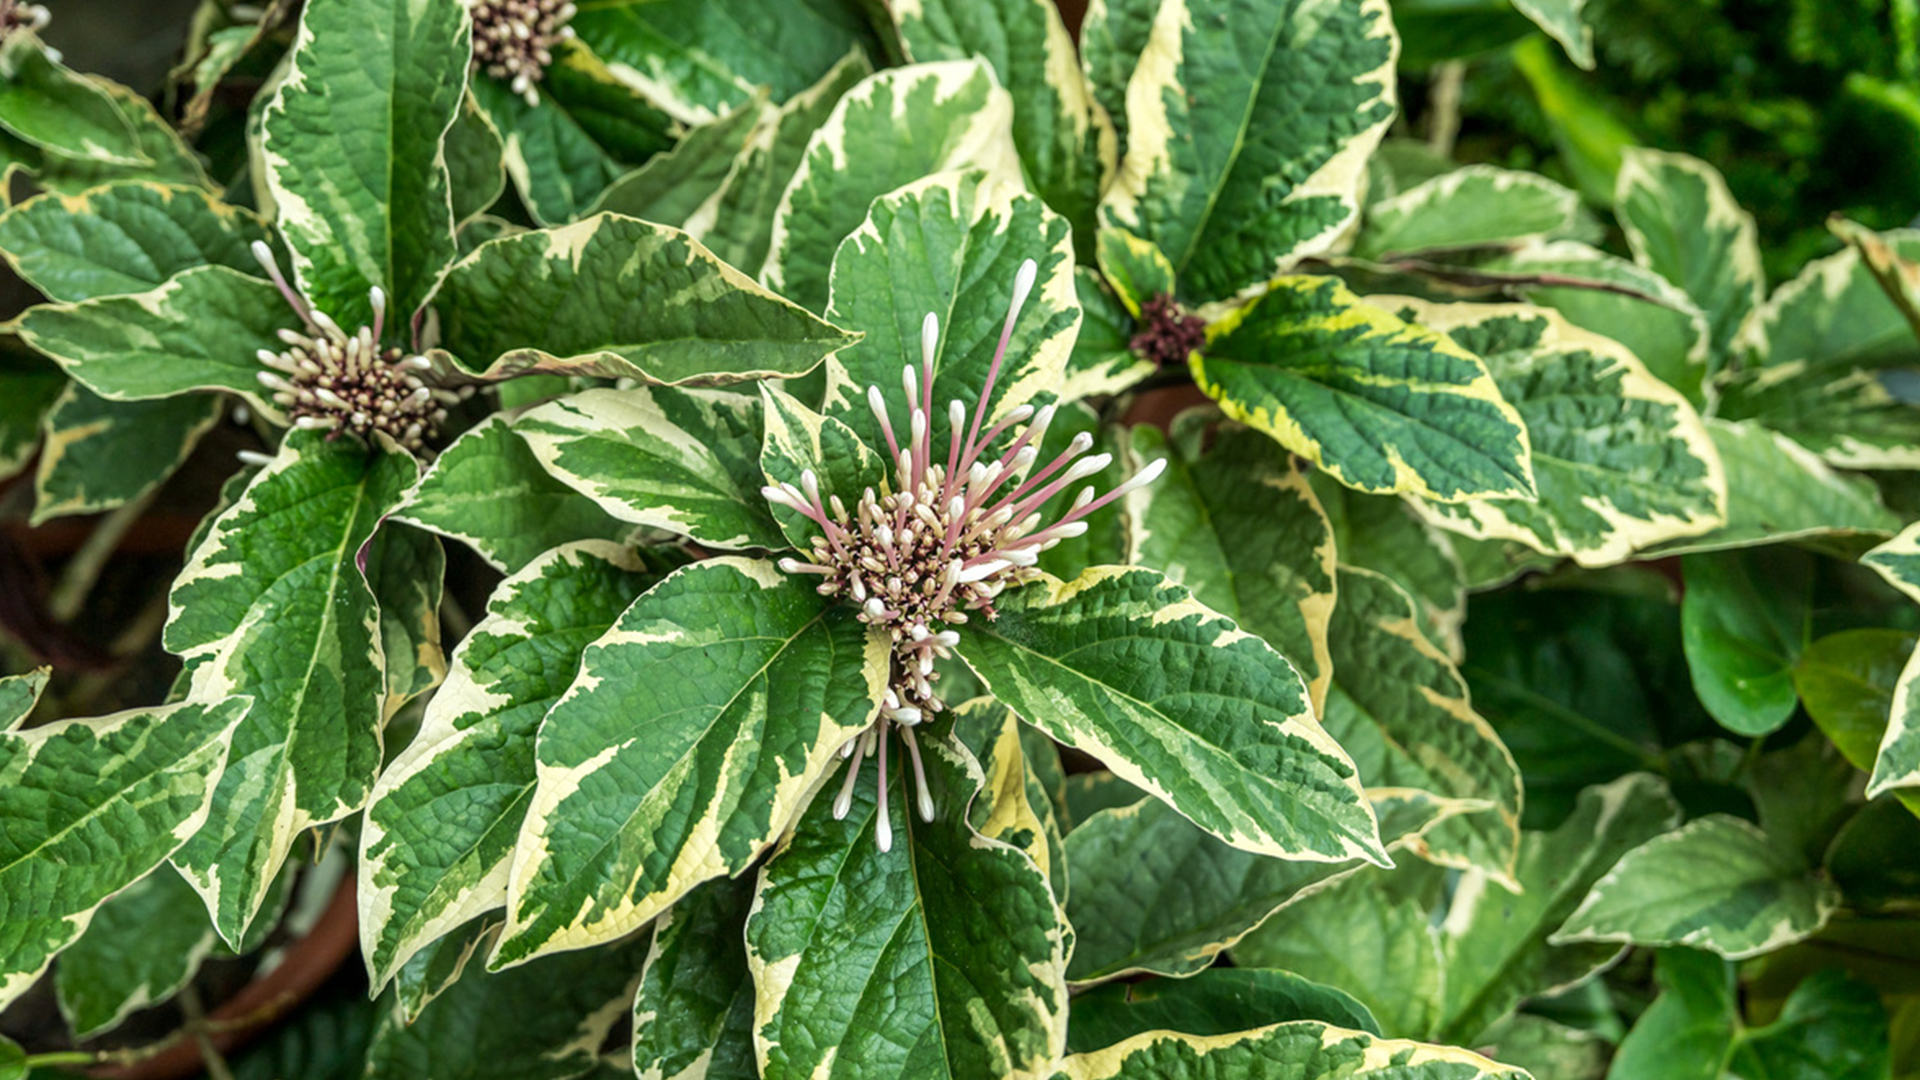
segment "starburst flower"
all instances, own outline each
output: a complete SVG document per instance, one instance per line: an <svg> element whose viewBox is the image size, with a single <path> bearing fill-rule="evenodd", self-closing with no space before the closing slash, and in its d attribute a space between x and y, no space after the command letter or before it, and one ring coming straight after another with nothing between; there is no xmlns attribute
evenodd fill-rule
<svg viewBox="0 0 1920 1080"><path fill-rule="evenodd" d="M473 54L473 66L492 77L505 82L531 105L539 104L535 86L553 62L553 48L575 34L566 24L577 11L569 0L481 0L471 6Z"/></svg>
<svg viewBox="0 0 1920 1080"><path fill-rule="evenodd" d="M255 356L267 369L257 376L298 428L348 432L369 439L374 431L384 432L408 450L419 452L446 417L445 407L460 400L460 394L428 384L432 364L426 357L380 346L387 306L384 291L377 286L369 290L374 322L348 335L331 317L309 305L285 279L266 243L255 241L252 252L304 324L303 332L284 329L277 333L286 348L280 351L260 349Z"/></svg>
<svg viewBox="0 0 1920 1080"><path fill-rule="evenodd" d="M1162 366L1186 364L1191 353L1203 346L1206 340L1206 328L1204 319L1184 310L1170 294L1161 294L1150 298L1143 303L1139 319L1139 331L1130 339L1129 346L1133 352Z"/></svg>
<svg viewBox="0 0 1920 1080"><path fill-rule="evenodd" d="M862 761L875 756L880 799L876 831L880 849L890 849L892 833L886 803L888 736L897 729L909 757L917 786L917 811L930 822L935 811L913 729L947 707L936 691L936 661L949 658L963 628L973 618L995 619L994 601L1004 590L1038 578L1039 554L1088 529L1085 517L1158 476L1166 462L1158 459L1103 496L1087 485L1058 520L1046 523L1040 509L1054 497L1111 464L1111 454L1088 455L1093 439L1081 432L1050 462L1035 469L1055 407L1019 406L988 427L983 422L1019 314L1036 281L1037 265L1028 259L1017 273L1009 312L975 410L955 399L946 408L952 438L942 455L932 440L934 363L939 337L938 318L930 312L923 322L921 364L906 363L901 380L911 418L904 442L895 434L882 389L870 385L866 398L885 438L893 469L893 484L863 491L850 506L836 493L823 493L813 472L803 472L799 486L784 482L762 489L769 501L795 509L820 527L806 558L783 558L778 565L788 574L820 576L817 592L853 605L858 619L886 632L892 641L889 682L876 722L840 748L841 757L852 759L832 808L836 818L847 815ZM1001 437L1023 422L1026 426L1003 448L993 450Z"/></svg>

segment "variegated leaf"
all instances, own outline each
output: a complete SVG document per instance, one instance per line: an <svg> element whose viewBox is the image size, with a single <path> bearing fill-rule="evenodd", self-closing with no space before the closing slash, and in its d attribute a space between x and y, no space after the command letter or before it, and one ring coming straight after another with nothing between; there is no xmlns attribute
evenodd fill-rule
<svg viewBox="0 0 1920 1080"><path fill-rule="evenodd" d="M95 157L71 157L55 152L43 154L32 170L35 183L44 189L74 196L102 184L122 180L213 187L199 159L174 128L143 95L126 86L95 76L80 76L87 84L101 92L133 135L126 156L140 156L140 164L118 165Z"/></svg>
<svg viewBox="0 0 1920 1080"><path fill-rule="evenodd" d="M1132 352L1131 342L1137 328L1134 315L1111 289L1101 273L1083 264L1074 268L1076 297L1083 314L1080 331L1074 341L1058 396L1063 400L1078 401L1092 396L1117 394L1135 385L1155 372L1158 365Z"/></svg>
<svg viewBox="0 0 1920 1080"><path fill-rule="evenodd" d="M1404 316L1444 333L1485 361L1501 392L1527 424L1537 500L1495 498L1463 503L1416 502L1434 523L1475 537L1518 540L1546 553L1569 556L1585 566L1610 565L1656 543L1705 533L1725 523L1727 484L1723 468L1700 416L1679 392L1651 376L1633 355L1610 339L1578 329L1553 311L1524 305L1435 304L1412 300L1375 298Z"/></svg>
<svg viewBox="0 0 1920 1080"><path fill-rule="evenodd" d="M1901 673L1893 695L1886 732L1881 739L1868 786L1869 798L1888 792L1920 787L1920 667L1910 658ZM1920 525L1915 525L1864 555L1861 561L1881 574L1888 582L1915 600L1920 600Z"/></svg>
<svg viewBox="0 0 1920 1080"><path fill-rule="evenodd" d="M120 402L105 400L77 383L68 383L44 418L46 435L35 472L35 505L29 523L35 525L57 517L102 512L140 499L166 481L185 460L223 412L223 402L213 395L186 395L158 400Z"/></svg>
<svg viewBox="0 0 1920 1080"><path fill-rule="evenodd" d="M1432 250L1521 245L1572 231L1579 221L1579 194L1534 173L1507 170L1485 165L1470 165L1446 173L1369 206L1363 227L1355 243L1355 254L1371 258L1394 253L1409 254Z"/></svg>
<svg viewBox="0 0 1920 1080"><path fill-rule="evenodd" d="M661 387L587 391L535 408L512 426L548 471L619 520L675 532L717 548L784 547L786 542L759 489L766 483L759 461L763 422L757 399L728 392Z"/></svg>
<svg viewBox="0 0 1920 1080"><path fill-rule="evenodd" d="M457 983L474 959L492 945L503 922L497 910L489 914L478 916L424 947L396 970L391 984L393 1004L398 1018L408 1026L417 1021L428 1005Z"/></svg>
<svg viewBox="0 0 1920 1080"><path fill-rule="evenodd" d="M504 165L509 179L536 223L556 225L577 219L597 200L606 187L633 166L674 145L674 123L670 117L633 88L619 81L590 48L572 40L560 42L542 80L534 84L537 100L531 104L500 81L480 74L470 80L470 90L481 111L502 135Z"/></svg>
<svg viewBox="0 0 1920 1080"><path fill-rule="evenodd" d="M1342 564L1379 573L1404 590L1415 603L1420 631L1426 639L1457 660L1463 651L1460 629L1466 615L1466 574L1449 534L1424 521L1405 498L1369 495L1346 488L1317 471L1307 477L1332 530L1333 546Z"/></svg>
<svg viewBox="0 0 1920 1080"><path fill-rule="evenodd" d="M1077 822L1064 841L1071 889L1066 907L1077 936L1067 975L1076 984L1099 982L1138 971L1183 978L1208 967L1223 953L1285 906L1366 867L1365 862L1332 863L1277 859L1231 848L1156 799L1136 800L1097 812ZM1405 860L1405 844L1431 823L1386 811L1382 817L1381 845Z"/></svg>
<svg viewBox="0 0 1920 1080"><path fill-rule="evenodd" d="M1093 97L1108 115L1124 144L1127 120L1127 89L1151 34L1160 0L1090 0L1085 9L1078 40L1082 68Z"/></svg>
<svg viewBox="0 0 1920 1080"><path fill-rule="evenodd" d="M248 245L267 238L266 224L253 214L220 201L200 187L120 182L72 196L49 193L22 202L0 217L0 250L19 275L54 301L75 302L99 296L144 292L163 284L176 273L199 265L218 264L243 272L258 271Z"/></svg>
<svg viewBox="0 0 1920 1080"><path fill-rule="evenodd" d="M1576 241L1564 240L1524 248L1489 264L1490 269L1558 283L1551 285L1534 285L1524 288L1525 299L1557 310L1576 326L1620 341L1656 377L1682 393L1697 407L1706 404L1705 379L1711 340L1708 318L1680 288L1651 270Z"/></svg>
<svg viewBox="0 0 1920 1080"><path fill-rule="evenodd" d="M1488 1028L1525 998L1569 987L1613 962L1621 950L1603 945L1550 946L1547 941L1596 882L1626 851L1677 826L1681 811L1660 780L1640 772L1582 791L1572 815L1551 832L1528 832L1523 836L1514 877L1521 891L1511 892L1480 871L1468 870L1454 887L1443 929L1442 949L1445 974L1441 1017L1430 1036L1445 1042L1482 1046Z"/></svg>
<svg viewBox="0 0 1920 1080"><path fill-rule="evenodd" d="M386 689L383 711L389 722L409 702L440 685L447 673L446 655L442 647L440 611L446 574L446 556L439 539L428 532L395 524L376 533L358 559L380 613Z"/></svg>
<svg viewBox="0 0 1920 1080"><path fill-rule="evenodd" d="M1712 814L1656 837L1627 853L1593 888L1550 941L1554 943L1611 942L1657 946L1687 945L1737 960L1766 953L1813 935L1824 925L1841 900L1837 888L1806 865L1798 852L1789 851L1748 821L1723 814Z"/></svg>
<svg viewBox="0 0 1920 1080"><path fill-rule="evenodd" d="M760 125L769 122L765 93L760 93L725 115L689 130L673 149L656 155L609 186L592 205L592 213L611 212L678 228L687 228L694 217L714 214L722 193L733 177L748 142Z"/></svg>
<svg viewBox="0 0 1920 1080"><path fill-rule="evenodd" d="M831 262L841 241L860 227L874 198L938 172L979 166L1005 183L1019 184L1019 161L1011 136L1012 103L984 61L972 60L914 65L884 71L868 78L841 97L824 125L813 133L776 210L762 280L812 311L824 310L829 298Z"/></svg>
<svg viewBox="0 0 1920 1080"><path fill-rule="evenodd" d="M224 940L240 941L301 830L343 817L363 806L381 763L386 675L378 604L357 563L382 518L397 505L419 471L411 456L394 448L369 449L354 439L295 430L235 503L220 513L173 585L164 643L191 669L193 700L245 692L257 702L237 732L208 825L174 856L174 863L202 895Z"/></svg>
<svg viewBox="0 0 1920 1080"><path fill-rule="evenodd" d="M538 779L510 870L507 929L492 959L496 967L617 938L636 929L706 879L738 874L779 837L841 746L874 719L888 671L888 642L844 611L827 607L806 581L787 578L770 562L723 557L680 569L638 599L582 657L580 674L542 724L536 750Z"/></svg>
<svg viewBox="0 0 1920 1080"><path fill-rule="evenodd" d="M504 141L492 119L480 109L471 92L463 96L461 106L445 136L444 149L449 178L451 210L456 228L468 223L491 207L504 193L506 182Z"/></svg>
<svg viewBox="0 0 1920 1080"><path fill-rule="evenodd" d="M1193 303L1224 299L1262 285L1301 257L1327 251L1357 216L1366 162L1395 112L1394 62L1398 49L1385 0L1336 0L1315 4L1249 4L1197 10L1184 1L1160 4L1126 92L1126 152L1114 182L1105 194L1102 219L1158 244L1176 268L1182 299Z"/></svg>
<svg viewBox="0 0 1920 1080"><path fill-rule="evenodd" d="M22 340L58 362L74 378L110 402L162 398L198 390L224 390L238 395L268 418L282 415L257 380L262 367L254 354L262 348L278 352L285 347L275 332L298 325L298 319L270 281L221 266L211 265L185 270L149 292L32 307L15 323Z"/></svg>
<svg viewBox="0 0 1920 1080"><path fill-rule="evenodd" d="M519 1080L569 1080L584 1075L598 1063L601 1047L628 1008L647 946L643 937L607 949L546 959L517 970L495 973L472 964L409 1025L400 1004L393 1001L377 1022L365 1055L364 1080L411 1080L432 1075L437 1080L485 1080L509 1077Z"/></svg>
<svg viewBox="0 0 1920 1080"><path fill-rule="evenodd" d="M704 206L683 226L729 264L751 270L765 265L776 209L815 131L824 125L843 95L873 71L864 53L852 52L833 66L817 83L785 102L754 129L716 204Z"/></svg>
<svg viewBox="0 0 1920 1080"><path fill-rule="evenodd" d="M1531 498L1535 493L1526 426L1479 359L1441 334L1406 322L1361 299L1333 278L1289 277L1276 280L1266 295L1209 326L1207 346L1190 361L1195 380L1230 416L1263 431L1351 488L1378 493L1408 492L1447 502L1496 496Z"/></svg>
<svg viewBox="0 0 1920 1080"><path fill-rule="evenodd" d="M1836 466L1846 468L1920 468L1920 408L1890 393L1881 372L1920 363L1920 344L1909 321L1890 299L1856 249L1852 248L1808 264L1796 278L1781 285L1759 310L1756 329L1767 345L1757 367L1731 373L1721 382L1715 416L1731 420L1751 419L1788 436ZM1874 237L1893 258L1920 259L1920 232L1902 230Z"/></svg>
<svg viewBox="0 0 1920 1080"><path fill-rule="evenodd" d="M631 602L661 577L661 567L641 555L605 541L586 541L553 549L501 583L488 603L488 612L455 651L447 682L430 702L415 738L383 772L373 788L363 826L358 866L361 940L373 983L381 986L420 949L472 918L506 904L508 868L535 784L534 740L542 718L576 676L582 650L611 627Z"/></svg>
<svg viewBox="0 0 1920 1080"><path fill-rule="evenodd" d="M86 1039L113 1029L134 1012L167 1001L194 977L204 960L214 954L219 941L198 894L171 868L164 865L111 898L94 912L84 934L61 953L54 977L60 1011L76 1038Z"/></svg>
<svg viewBox="0 0 1920 1080"><path fill-rule="evenodd" d="M1466 1050L1382 1038L1313 1021L1295 1021L1218 1036L1193 1036L1161 1031L1143 1033L1104 1050L1068 1056L1052 1080L1194 1080L1228 1076L1259 1080L1357 1080L1370 1077L1395 1080L1529 1080L1525 1072L1495 1063Z"/></svg>
<svg viewBox="0 0 1920 1080"><path fill-rule="evenodd" d="M856 503L860 492L890 490L894 472L887 461L869 448L852 429L835 418L814 412L793 396L764 383L761 387L765 433L759 465L770 484L786 484L803 491L806 475L813 476L823 499L839 495L847 505ZM790 544L803 552L809 551L812 538L823 535L819 526L797 510L779 503L769 506Z"/></svg>
<svg viewBox="0 0 1920 1080"><path fill-rule="evenodd" d="M990 4L960 0L916 0L891 5L892 16L912 61L964 60L976 55L985 58L1014 101L1013 138L1029 185L1049 206L1073 225L1082 257L1091 255L1097 204L1116 166L1117 142L1105 109L1096 103L1076 57L1075 46L1056 5L1048 0L994 0Z"/></svg>
<svg viewBox="0 0 1920 1080"><path fill-rule="evenodd" d="M1124 779L1150 792L1236 848L1280 857L1327 861L1361 858L1385 862L1376 826L1349 757L1314 719L1300 675L1272 648L1194 600L1190 592L1152 569L1104 566L1068 583L1049 578L1001 595L996 620L968 625L957 649L1001 701L1054 738L1098 757Z"/></svg>
<svg viewBox="0 0 1920 1080"><path fill-rule="evenodd" d="M1651 552L1663 555L1722 550L1825 535L1891 535L1900 528L1900 519L1883 505L1877 489L1867 479L1836 473L1817 456L1791 439L1751 421L1735 422L1718 419L1706 420L1707 430L1726 472L1728 496L1725 525L1704 534L1659 545Z"/></svg>
<svg viewBox="0 0 1920 1080"><path fill-rule="evenodd" d="M442 349L466 369L493 379L534 371L638 378L650 383L722 382L801 375L853 338L751 281L679 230L613 214L601 214L572 225L505 236L482 245L450 269L434 301L442 319Z"/></svg>
<svg viewBox="0 0 1920 1080"><path fill-rule="evenodd" d="M1021 404L1041 406L1055 398L1081 320L1073 279L1072 241L1068 224L1036 199L978 169L933 176L876 199L864 222L847 238L834 258L828 319L866 336L828 361L823 411L849 425L872 447L883 451L889 444L868 402L868 388L878 386L889 408L891 428L903 442L909 431L909 410L921 404L905 402L900 369L910 363L920 375L923 319L931 312L939 318L929 423L933 447L945 448L952 437L947 404L958 399L982 432ZM1013 296L1018 268L1028 258L1037 262L1037 283L1016 322L983 417L979 408Z"/></svg>
<svg viewBox="0 0 1920 1080"><path fill-rule="evenodd" d="M984 695L954 706L954 737L974 757L984 777L984 797L976 798L968 810L968 825L988 839L1005 842L1021 850L1045 874L1057 902L1064 903L1067 887L1064 846L1054 807L1038 771L1028 765L1029 750L1049 756L1058 781L1058 748L1051 740L1020 721L1008 708ZM1067 953L1072 953L1072 939L1069 932Z"/></svg>
<svg viewBox="0 0 1920 1080"><path fill-rule="evenodd" d="M0 53L0 129L52 155L111 166L140 166L152 164L152 159L140 149L132 129L112 100L96 83L66 68L32 33L10 33Z"/></svg>
<svg viewBox="0 0 1920 1080"><path fill-rule="evenodd" d="M45 688L52 670L47 667L41 667L20 675L0 677L0 733L14 730L33 710Z"/></svg>
<svg viewBox="0 0 1920 1080"><path fill-rule="evenodd" d="M0 479L11 478L30 462L40 445L43 421L70 382L57 365L22 345L14 335L0 333L0 380L5 380L10 392L0 396Z"/></svg>
<svg viewBox="0 0 1920 1080"><path fill-rule="evenodd" d="M1429 860L1454 868L1473 868L1510 882L1517 850L1522 792L1519 770L1494 729L1471 706L1464 681L1449 660L1420 633L1409 597L1385 577L1363 570L1342 567L1329 633L1334 682L1321 723L1350 752L1371 794L1413 791L1459 812L1409 844L1412 851Z"/></svg>
<svg viewBox="0 0 1920 1080"><path fill-rule="evenodd" d="M829 798L816 798L760 875L759 892L747 924L748 960L756 988L756 1048L765 1080L890 1076L936 1079L1042 1076L1064 1049L1067 997L1064 975L1066 930L1043 872L1018 848L975 832L967 823L967 808L976 797L1024 800L1024 791L982 792L985 775L943 722L920 727L920 748L935 812L932 823L918 817L905 782L890 786L882 807L873 782L857 782L849 814L836 821ZM874 841L875 816L887 813L899 833L890 852Z"/></svg>
<svg viewBox="0 0 1920 1080"><path fill-rule="evenodd" d="M1380 1027L1365 1006L1343 991L1274 969L1219 968L1202 971L1188 978L1110 984L1075 995L1068 1049L1077 1054L1101 1049L1148 1031L1164 1031L1190 1035L1223 1035L1280 1022L1314 1020L1377 1036Z"/></svg>
<svg viewBox="0 0 1920 1080"><path fill-rule="evenodd" d="M235 726L249 710L247 698L131 710L106 717L60 721L28 730L0 731L0 789L6 790L6 828L0 830L0 1006L11 1003L30 987L56 954L81 935L103 901L153 870L201 826L207 814Z"/></svg>
<svg viewBox="0 0 1920 1080"><path fill-rule="evenodd" d="M262 173L307 300L347 328L371 322L368 288L384 288L399 321L421 307L443 267L454 258L454 221L443 139L460 111L471 53L469 21L458 5L430 0L336 0L304 9L285 76L262 116Z"/></svg>
<svg viewBox="0 0 1920 1080"><path fill-rule="evenodd" d="M466 543L496 569L515 572L554 547L576 540L622 540L635 531L633 524L614 517L549 473L504 417L496 414L475 425L439 454L393 517Z"/></svg>
<svg viewBox="0 0 1920 1080"><path fill-rule="evenodd" d="M1316 715L1321 714L1334 671L1326 634L1335 599L1335 549L1329 524L1304 475L1295 469L1287 452L1259 433L1235 426L1219 429L1207 451L1203 416L1201 423L1176 426L1172 441L1147 424L1132 428L1132 453L1139 462L1168 457L1168 469L1158 480L1129 494L1129 562L1154 567L1192 591L1195 598L1273 646L1303 676Z"/></svg>
<svg viewBox="0 0 1920 1080"><path fill-rule="evenodd" d="M1726 361L1766 292L1753 216L1738 206L1721 175L1707 163L1685 155L1630 146L1624 153L1616 182L1614 207L1636 261L1681 288L1708 317L1711 361L1717 367Z"/></svg>
<svg viewBox="0 0 1920 1080"><path fill-rule="evenodd" d="M744 875L736 879L716 879L696 888L656 920L651 948L633 1004L632 1072L643 1080L761 1080L753 1048L755 989L749 968L744 926L758 890L756 876Z"/></svg>
<svg viewBox="0 0 1920 1080"><path fill-rule="evenodd" d="M580 39L602 57L615 77L636 89L684 123L702 124L746 102L758 87L766 87L778 103L802 92L852 49L878 51L878 39L857 5L808 0L601 0L586 5L570 22Z"/></svg>

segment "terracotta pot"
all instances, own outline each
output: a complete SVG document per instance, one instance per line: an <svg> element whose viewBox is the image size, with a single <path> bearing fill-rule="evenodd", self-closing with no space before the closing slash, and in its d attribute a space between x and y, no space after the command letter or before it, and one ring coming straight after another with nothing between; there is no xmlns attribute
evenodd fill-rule
<svg viewBox="0 0 1920 1080"><path fill-rule="evenodd" d="M1149 424L1166 431L1175 417L1190 408L1212 404L1212 400L1195 385L1186 384L1156 388L1138 393L1129 404L1122 418L1126 425Z"/></svg>
<svg viewBox="0 0 1920 1080"><path fill-rule="evenodd" d="M207 1020L218 1026L252 1018L250 1023L221 1030L207 1037L223 1056L244 1046L303 1003L357 950L358 939L355 878L348 873L310 933L287 946L282 962L264 977L253 982L207 1014ZM96 1067L87 1074L102 1080L181 1080L201 1073L205 1068L199 1041L191 1037L180 1039L160 1053L130 1065Z"/></svg>

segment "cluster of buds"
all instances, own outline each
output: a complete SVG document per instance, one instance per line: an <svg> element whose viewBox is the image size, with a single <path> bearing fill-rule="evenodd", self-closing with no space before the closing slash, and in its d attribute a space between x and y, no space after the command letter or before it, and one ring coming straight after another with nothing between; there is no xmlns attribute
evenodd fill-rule
<svg viewBox="0 0 1920 1080"><path fill-rule="evenodd" d="M832 808L837 819L847 815L862 760L876 756L880 803L876 832L880 849L890 849L892 830L887 809L887 743L897 728L909 756L918 786L917 810L929 822L935 814L913 728L946 707L935 691L935 661L950 657L962 627L973 617L995 619L994 601L1006 588L1035 579L1040 553L1087 530L1086 516L1158 476L1166 463L1157 460L1102 497L1085 486L1057 522L1043 522L1041 508L1072 485L1107 468L1111 454L1086 456L1093 439L1081 432L1053 460L1035 469L1055 407L1020 405L983 431L985 417L1019 312L1034 286L1037 266L1028 259L1017 273L1012 303L975 410L955 399L947 408L952 440L938 461L930 428L939 324L930 312L923 323L920 371L909 361L901 378L911 416L905 444L896 436L881 389L871 385L866 396L887 443L898 486L863 492L850 509L837 494L823 495L813 472L803 472L798 486L784 482L762 489L769 501L796 510L819 527L806 559L783 558L778 565L788 574L820 576L817 592L853 605L860 620L887 632L892 642L889 683L876 722L841 747L841 757L852 759ZM1022 423L1027 426L1002 449L989 453L1003 435Z"/></svg>
<svg viewBox="0 0 1920 1080"><path fill-rule="evenodd" d="M424 379L432 367L427 358L380 346L387 308L384 292L377 286L369 290L374 322L349 335L328 315L311 307L286 281L265 242L254 242L252 252L305 325L303 331L282 329L277 334L286 347L283 351L259 350L255 356L267 369L257 376L298 428L351 433L371 441L371 432L382 431L406 449L419 453L446 417L445 407L461 400L456 392L431 386Z"/></svg>
<svg viewBox="0 0 1920 1080"><path fill-rule="evenodd" d="M0 0L0 40L3 40L17 30L24 29L30 32L37 32L46 26L52 16L47 8L38 4L22 2L18 0Z"/></svg>
<svg viewBox="0 0 1920 1080"><path fill-rule="evenodd" d="M1186 312L1170 294L1161 294L1144 301L1139 319L1140 330L1130 339L1129 346L1133 352L1162 366L1185 365L1191 353L1202 347L1206 340L1205 321L1199 316Z"/></svg>
<svg viewBox="0 0 1920 1080"><path fill-rule="evenodd" d="M575 34L566 24L577 11L571 0L481 0L471 6L473 66L496 79L510 83L512 91L532 105L539 104L535 87L553 61L552 48Z"/></svg>

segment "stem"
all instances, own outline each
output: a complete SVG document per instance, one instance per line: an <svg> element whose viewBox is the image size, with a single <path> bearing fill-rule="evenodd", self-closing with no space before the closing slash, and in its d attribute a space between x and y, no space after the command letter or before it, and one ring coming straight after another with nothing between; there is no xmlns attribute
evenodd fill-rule
<svg viewBox="0 0 1920 1080"><path fill-rule="evenodd" d="M92 1065L98 1063L98 1056L92 1052L80 1051L64 1051L30 1055L26 1057L23 1063L29 1070L44 1066L83 1065Z"/></svg>
<svg viewBox="0 0 1920 1080"><path fill-rule="evenodd" d="M116 509L103 518L69 561L48 600L48 610L61 623L71 622L79 612L105 565L128 531L145 513L158 491L157 487L139 498Z"/></svg>
<svg viewBox="0 0 1920 1080"><path fill-rule="evenodd" d="M1453 60L1435 65L1428 101L1430 111L1428 145L1435 153L1444 158L1451 158L1460 128L1460 115L1459 108L1466 67L1465 61Z"/></svg>
<svg viewBox="0 0 1920 1080"><path fill-rule="evenodd" d="M213 1042L208 1031L204 1007L197 988L190 984L179 994L179 1000L193 1037L198 1044L210 1080L234 1080L231 1069Z"/></svg>

